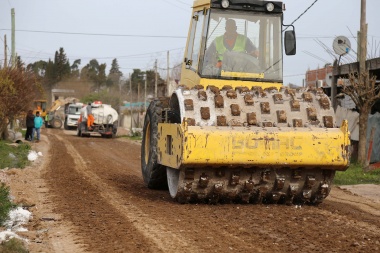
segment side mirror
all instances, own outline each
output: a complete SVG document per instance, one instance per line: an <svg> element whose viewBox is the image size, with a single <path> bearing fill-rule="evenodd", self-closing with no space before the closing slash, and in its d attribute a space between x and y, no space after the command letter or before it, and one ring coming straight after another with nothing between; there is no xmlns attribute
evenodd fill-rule
<svg viewBox="0 0 380 253"><path fill-rule="evenodd" d="M295 31L293 30L289 31L285 31L284 41L285 47L285 54L288 55L295 55L296 53L296 40Z"/></svg>

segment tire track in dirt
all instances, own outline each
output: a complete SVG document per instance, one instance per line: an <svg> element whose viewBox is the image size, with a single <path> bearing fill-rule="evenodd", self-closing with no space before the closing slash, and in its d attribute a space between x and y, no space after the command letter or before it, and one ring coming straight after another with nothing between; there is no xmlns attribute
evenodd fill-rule
<svg viewBox="0 0 380 253"><path fill-rule="evenodd" d="M304 206L300 207L271 205L240 205L236 204L220 205L181 205L171 200L167 191L158 191L147 189L144 185L141 177L140 158L140 145L132 145L120 139L82 138L58 133L58 137L65 146L65 157L72 159L73 167L72 173L85 180L82 183L87 185L82 190L91 188L98 199L96 203L109 206L113 213L117 214L122 226L133 226L135 235L128 239L132 245L140 236L144 244L136 251L145 252L176 252L314 252L378 252L380 244L380 237L378 217L353 206L339 202L339 199L330 200L330 196L337 196L334 189L324 203L317 207ZM99 245L99 239L88 244L91 251L96 251L95 245ZM90 208L104 217L107 210ZM116 240L111 231L104 231L112 240ZM157 235L161 239L160 246L157 246ZM348 201L350 194L342 193ZM171 238L175 234L175 245ZM190 250L183 245L191 245ZM77 227L84 226L82 221ZM72 153L79 153L78 158ZM86 242L91 241L87 237Z"/></svg>
<svg viewBox="0 0 380 253"><path fill-rule="evenodd" d="M127 220L116 209L109 205L108 200L101 197L102 188L96 185L92 185L90 179L85 174L78 172L78 168L76 168L75 159L68 153L66 141L54 135L48 135L52 144L51 149L51 157L49 169L45 176L47 179L54 203L54 212L62 214L64 219L72 222L73 226L72 233L82 241L86 252L163 252L149 240L145 238L134 226L133 221ZM87 170L92 168L83 167Z"/></svg>
<svg viewBox="0 0 380 253"><path fill-rule="evenodd" d="M366 203L360 200L356 200L350 199L353 197L341 196L340 197L334 196L330 196L329 200L346 204L357 207L359 209L363 211L371 214L376 216L380 216L380 205L377 205L377 208L375 204Z"/></svg>
<svg viewBox="0 0 380 253"><path fill-rule="evenodd" d="M164 252L166 251L173 252L180 247L186 248L186 252L200 252L200 249L188 242L185 238L171 232L167 229L155 219L150 217L134 204L125 200L126 197L119 194L94 173L87 167L86 163L71 143L60 136L56 136L59 140L64 143L71 157L73 158L76 165L75 168L79 174L83 174L90 183L102 189L99 193L108 203L110 205L131 222L140 233L149 240L155 243L158 249ZM169 237L171 241L167 241Z"/></svg>
<svg viewBox="0 0 380 253"><path fill-rule="evenodd" d="M171 199L166 191L159 191L147 189L143 184L143 180L141 176L140 162L140 151L141 145L130 141L116 140L112 140L113 144L107 152L108 159L106 161L112 164L112 169L105 171L101 169L94 171L100 177L110 179L105 184L115 183L114 187L120 188L123 192L127 192L133 196L133 202L146 214L165 225L162 231L169 231L173 234L177 234L184 238L190 243L197 246L197 252L218 252L227 248L249 251L253 249L245 240L234 234L234 230L228 227L224 228L223 224L217 222L212 223L208 222L208 218L209 212L198 211L193 214L191 210L193 205L181 205ZM76 138L69 138L70 142L75 144L74 146L83 153L86 148L91 148L93 156L100 157L106 153L101 151L106 148L108 140L94 138L86 142L80 141ZM103 167L107 166L104 159L93 161L85 159L87 163ZM178 224L184 222L195 223L190 225L192 228L191 233L186 233L185 224L183 228ZM135 150L128 151L121 149L114 148L121 144L122 147L131 147ZM254 245L255 252L269 252L262 249L259 245ZM199 229L203 226L202 232L194 234L193 226ZM212 210L216 206L204 205ZM243 228L238 223L237 231ZM251 238L260 239L252 234ZM178 248L170 252L178 252ZM126 163L128 168L123 167ZM124 169L124 173L119 172ZM157 199L161 200L157 204ZM187 210L185 215L183 210ZM213 244L209 245L210 240ZM137 152L138 156L134 156ZM208 225L201 225L204 223Z"/></svg>

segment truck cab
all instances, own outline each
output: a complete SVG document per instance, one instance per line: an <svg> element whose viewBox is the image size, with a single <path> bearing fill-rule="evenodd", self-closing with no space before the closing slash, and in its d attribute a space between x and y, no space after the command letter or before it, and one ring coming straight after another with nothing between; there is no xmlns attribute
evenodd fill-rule
<svg viewBox="0 0 380 253"><path fill-rule="evenodd" d="M71 103L65 105L65 117L64 128L65 130L76 129L78 126L78 122L80 115L80 111L83 106L83 103Z"/></svg>

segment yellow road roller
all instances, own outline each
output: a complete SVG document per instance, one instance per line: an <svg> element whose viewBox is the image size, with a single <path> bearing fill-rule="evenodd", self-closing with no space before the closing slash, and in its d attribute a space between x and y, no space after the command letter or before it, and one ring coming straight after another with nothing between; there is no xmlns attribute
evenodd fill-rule
<svg viewBox="0 0 380 253"><path fill-rule="evenodd" d="M337 128L333 107L329 99L320 88L291 89L283 86L283 53L293 56L296 52L296 39L294 27L283 25L283 2L247 0L198 0L194 2L186 48L182 66L180 84L170 96L157 98L150 103L145 116L141 154L142 176L147 187L155 189L169 188L170 196L181 203L242 203L319 204L327 197L331 189L335 172L347 170L350 159L350 141L347 121Z"/></svg>

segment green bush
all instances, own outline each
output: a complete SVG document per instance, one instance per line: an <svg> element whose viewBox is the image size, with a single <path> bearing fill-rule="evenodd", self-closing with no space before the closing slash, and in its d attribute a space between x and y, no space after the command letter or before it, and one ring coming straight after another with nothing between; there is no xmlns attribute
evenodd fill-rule
<svg viewBox="0 0 380 253"><path fill-rule="evenodd" d="M29 163L27 156L31 148L31 146L30 145L26 143L20 144L16 146L12 146L8 145L9 143L10 142L0 141L0 169L3 169L8 167L11 168L25 168Z"/></svg>
<svg viewBox="0 0 380 253"><path fill-rule="evenodd" d="M0 245L0 252L3 253L26 253L30 252L26 249L25 243L21 240L14 238L11 239L7 241L3 241Z"/></svg>
<svg viewBox="0 0 380 253"><path fill-rule="evenodd" d="M8 187L3 183L1 183L0 188L0 225L2 225L6 220L10 211L14 206L10 200L9 195L9 187Z"/></svg>

